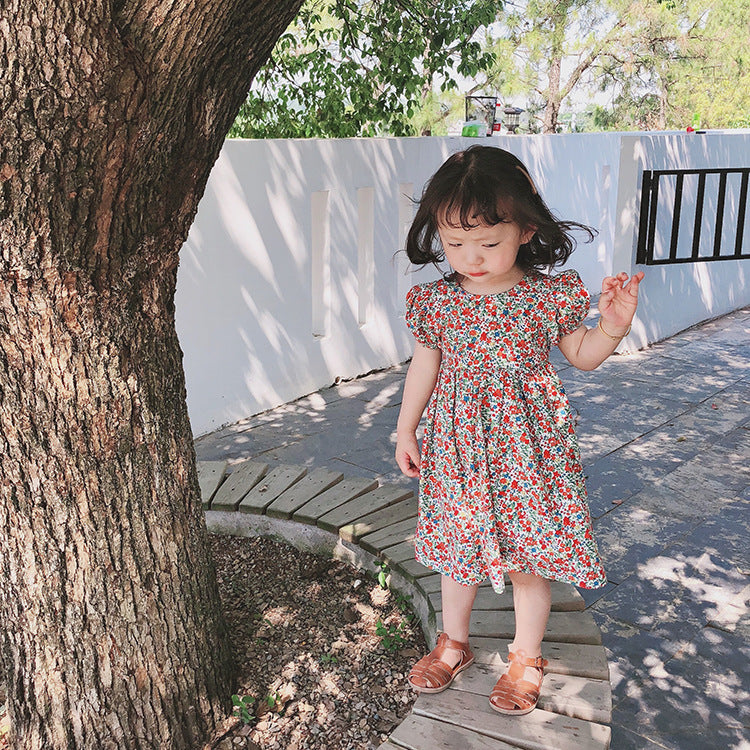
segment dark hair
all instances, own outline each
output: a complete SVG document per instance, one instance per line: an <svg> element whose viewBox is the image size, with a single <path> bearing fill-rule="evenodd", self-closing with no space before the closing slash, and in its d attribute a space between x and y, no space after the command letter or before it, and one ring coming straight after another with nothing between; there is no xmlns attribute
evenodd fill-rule
<svg viewBox="0 0 750 750"><path fill-rule="evenodd" d="M591 228L577 222L557 220L539 194L526 168L519 159L507 151L491 146L474 146L450 156L427 183L407 237L406 252L411 262L417 265L442 262L445 256L438 238L438 225L441 220L466 229L483 224L492 225L502 222L514 222L524 229L535 227L534 236L519 248L517 263L526 272L564 264L576 246L571 230L580 230L587 234L589 242L596 234Z"/></svg>

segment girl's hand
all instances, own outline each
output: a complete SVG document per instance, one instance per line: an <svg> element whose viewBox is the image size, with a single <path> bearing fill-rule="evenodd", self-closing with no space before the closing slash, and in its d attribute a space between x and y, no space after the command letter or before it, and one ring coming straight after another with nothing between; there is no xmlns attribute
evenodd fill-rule
<svg viewBox="0 0 750 750"><path fill-rule="evenodd" d="M403 474L409 477L414 478L419 476L420 460L420 452L415 433L403 435L397 433L397 440L395 456L398 465Z"/></svg>
<svg viewBox="0 0 750 750"><path fill-rule="evenodd" d="M628 281L628 276L624 271L613 277L606 277L602 283L602 293L599 299L598 308L602 319L607 325L607 331L613 335L617 335L626 330L631 323L637 307L639 285L645 274L641 271L634 275Z"/></svg>

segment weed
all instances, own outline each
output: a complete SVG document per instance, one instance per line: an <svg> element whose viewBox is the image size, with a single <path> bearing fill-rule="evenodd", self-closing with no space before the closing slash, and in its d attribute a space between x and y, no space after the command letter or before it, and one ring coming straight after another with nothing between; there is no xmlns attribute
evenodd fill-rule
<svg viewBox="0 0 750 750"><path fill-rule="evenodd" d="M388 564L384 561L376 561L376 566L379 570L377 577L378 583L382 589L388 589L387 576L390 571Z"/></svg>
<svg viewBox="0 0 750 750"><path fill-rule="evenodd" d="M335 655L325 653L327 654L322 654L319 658L320 663L325 664L337 664L339 660Z"/></svg>
<svg viewBox="0 0 750 750"><path fill-rule="evenodd" d="M411 619L413 616L411 612L411 602L412 596L403 594L397 592L395 596L395 603L401 613L406 615L407 619Z"/></svg>
<svg viewBox="0 0 750 750"><path fill-rule="evenodd" d="M251 724L255 718L253 707L256 701L255 697L249 695L240 697L238 694L232 695L233 711L233 715L237 717L245 724Z"/></svg>
<svg viewBox="0 0 750 750"><path fill-rule="evenodd" d="M392 623L386 626L380 619L376 624L375 632L381 639L384 648L390 652L394 652L400 649L406 644L406 640L402 635L404 628L404 622L398 624Z"/></svg>

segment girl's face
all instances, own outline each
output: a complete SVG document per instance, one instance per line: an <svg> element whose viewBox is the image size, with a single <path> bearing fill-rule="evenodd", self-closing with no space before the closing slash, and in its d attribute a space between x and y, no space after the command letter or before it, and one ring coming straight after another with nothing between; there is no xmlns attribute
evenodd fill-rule
<svg viewBox="0 0 750 750"><path fill-rule="evenodd" d="M462 276L461 283L464 289L472 293L487 294L505 291L519 282L525 273L517 264L519 247L530 240L534 233L534 228L524 230L515 222L502 222L492 225L481 223L469 229L438 222L438 231L447 259L453 269Z"/></svg>

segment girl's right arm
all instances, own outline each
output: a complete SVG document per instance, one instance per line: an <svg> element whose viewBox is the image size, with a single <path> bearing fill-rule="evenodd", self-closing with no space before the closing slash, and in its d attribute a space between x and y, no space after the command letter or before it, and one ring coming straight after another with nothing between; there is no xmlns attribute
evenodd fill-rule
<svg viewBox="0 0 750 750"><path fill-rule="evenodd" d="M420 452L416 436L416 431L425 408L435 388L441 361L441 349L431 349L417 342L412 360L407 373L397 427L397 440L395 458L400 469L406 476L415 477L419 476Z"/></svg>

